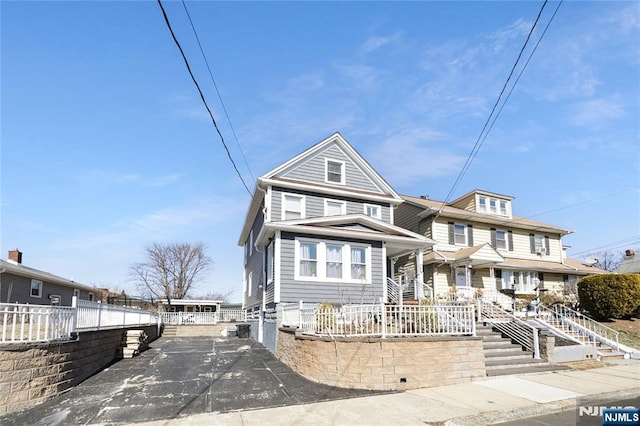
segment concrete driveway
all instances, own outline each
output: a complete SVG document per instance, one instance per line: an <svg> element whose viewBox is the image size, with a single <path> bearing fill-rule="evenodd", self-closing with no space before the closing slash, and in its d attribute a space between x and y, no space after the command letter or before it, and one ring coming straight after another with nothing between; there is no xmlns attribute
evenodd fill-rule
<svg viewBox="0 0 640 426"><path fill-rule="evenodd" d="M380 394L380 392L342 389L315 383L303 378L279 361L264 347L250 339L206 337L176 338L163 337L153 342L149 349L133 359L120 360L64 394L22 413L10 414L0 418L1 425L34 425L125 424L155 420L168 420L196 414L225 412L292 405Z"/></svg>

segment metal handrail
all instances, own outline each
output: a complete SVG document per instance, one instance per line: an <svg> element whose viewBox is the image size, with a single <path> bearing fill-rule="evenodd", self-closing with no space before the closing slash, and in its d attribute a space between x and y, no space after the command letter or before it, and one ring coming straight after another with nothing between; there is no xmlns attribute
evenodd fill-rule
<svg viewBox="0 0 640 426"><path fill-rule="evenodd" d="M544 313L552 315L554 319L559 320L561 327L555 327L551 324L548 324L562 332L571 331L578 333L579 337L587 339L590 344L594 345L598 341L613 347L614 345L617 352L620 352L619 336L619 332L605 325L601 324L570 308L564 305L555 304L551 309L542 305L538 306L537 318L544 322ZM569 334L565 334L571 339L581 343L587 343Z"/></svg>
<svg viewBox="0 0 640 426"><path fill-rule="evenodd" d="M401 289L399 285L391 278L387 277L387 298L389 302L394 303L399 303L402 299Z"/></svg>
<svg viewBox="0 0 640 426"><path fill-rule="evenodd" d="M501 332L527 349L533 352L534 359L540 359L540 355L538 329L523 321L513 315L490 303L484 302L482 298L478 298L478 308L479 322L485 322L490 323Z"/></svg>

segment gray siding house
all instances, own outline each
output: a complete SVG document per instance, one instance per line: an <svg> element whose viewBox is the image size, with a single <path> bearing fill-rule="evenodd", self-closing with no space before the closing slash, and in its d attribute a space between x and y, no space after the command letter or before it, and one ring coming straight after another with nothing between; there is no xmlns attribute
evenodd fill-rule
<svg viewBox="0 0 640 426"><path fill-rule="evenodd" d="M282 304L304 302L315 303L328 302L333 304L376 303L386 299L387 279L394 276L394 259L410 254L422 260L424 250L435 242L424 236L394 225L394 210L404 201L394 190L338 132L329 137L257 179L256 187L238 243L244 247L243 308L259 318L258 331L254 334L262 343L264 339L264 312L276 310ZM414 273L419 279L422 274L422 265L418 264Z"/></svg>
<svg viewBox="0 0 640 426"><path fill-rule="evenodd" d="M98 290L93 287L69 280L44 271L39 270L22 265L22 253L16 249L9 251L9 261L0 260L0 303L12 303L46 305L57 304L61 306L71 306L74 294L84 300L95 300Z"/></svg>

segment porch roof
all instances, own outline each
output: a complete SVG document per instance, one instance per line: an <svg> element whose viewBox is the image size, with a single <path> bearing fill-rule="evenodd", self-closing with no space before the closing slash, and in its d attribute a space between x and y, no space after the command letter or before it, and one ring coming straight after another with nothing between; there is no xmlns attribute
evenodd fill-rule
<svg viewBox="0 0 640 426"><path fill-rule="evenodd" d="M461 264L476 266L480 266L501 263L506 259L488 244L484 244L462 249L455 252L447 252L435 251L428 253L424 256L424 262L426 263L443 262L455 264Z"/></svg>
<svg viewBox="0 0 640 426"><path fill-rule="evenodd" d="M388 256L397 256L418 249L433 246L436 242L424 236L405 229L362 214L345 215L265 223L255 242L257 246L266 246L277 231L284 231L304 235L312 235L320 237L336 237L348 240L364 240L385 242Z"/></svg>

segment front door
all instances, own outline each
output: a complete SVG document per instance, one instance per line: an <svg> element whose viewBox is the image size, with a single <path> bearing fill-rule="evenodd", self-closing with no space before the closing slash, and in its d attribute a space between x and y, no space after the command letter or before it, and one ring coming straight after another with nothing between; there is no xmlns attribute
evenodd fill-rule
<svg viewBox="0 0 640 426"><path fill-rule="evenodd" d="M467 278L467 271L466 267L462 266L464 267L456 267L455 272L455 279L456 287L458 288L465 287L469 287L469 283Z"/></svg>

